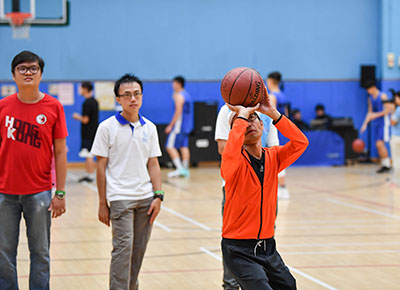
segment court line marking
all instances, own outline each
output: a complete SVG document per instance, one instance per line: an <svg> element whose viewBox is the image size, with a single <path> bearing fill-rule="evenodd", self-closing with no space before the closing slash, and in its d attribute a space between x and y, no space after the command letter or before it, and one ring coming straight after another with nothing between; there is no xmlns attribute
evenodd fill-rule
<svg viewBox="0 0 400 290"><path fill-rule="evenodd" d="M143 274L151 274L170 273L174 273L197 272L211 272L222 271L222 268L216 268L214 269L189 269L167 270L157 270L159 271L144 270L139 273ZM355 268L353 267L359 268L370 267L374 268L379 267L399 267L400 264L388 264L386 265L335 265L329 266L331 265L323 266L299 266L302 268L316 269L323 268ZM52 274L52 277L56 278L84 276L108 276L110 272L96 272L92 273L70 273ZM30 275L18 275L18 279L28 279ZM338 290L332 287L327 289Z"/></svg>
<svg viewBox="0 0 400 290"><path fill-rule="evenodd" d="M318 225L333 224L337 225L342 224L348 224L349 220L348 219L344 220L316 220L318 221L310 220L297 221L286 219L285 219L278 221L278 226L295 225L308 225L313 224ZM355 219L350 221L353 223L362 224L370 224L370 221L366 221L365 219L361 220L357 220Z"/></svg>
<svg viewBox="0 0 400 290"><path fill-rule="evenodd" d="M366 254L388 253L399 253L400 249L394 249L392 250L350 250L318 251L290 251L280 250L280 252L284 255L327 255L348 254L363 254L368 253ZM213 246L214 247L201 248L202 251L205 252L207 251L207 254L211 255L215 255L214 251L215 252L219 252L220 248ZM282 246L279 247L282 248Z"/></svg>
<svg viewBox="0 0 400 290"><path fill-rule="evenodd" d="M312 190L319 193L324 193L349 200L355 201L366 204L385 208L392 210L400 210L400 208L396 207L392 205L383 204L379 202L372 201L352 196L351 196L338 192L338 190L331 190L324 188L320 188L308 185L302 185L300 186L306 189ZM346 188L344 189L339 189L344 192L348 191Z"/></svg>
<svg viewBox="0 0 400 290"><path fill-rule="evenodd" d="M280 251L282 253L287 256L288 255L328 255L347 254L366 254L389 253L400 253L400 250L347 250L349 251L343 250L339 250L341 251L300 251L296 252Z"/></svg>
<svg viewBox="0 0 400 290"><path fill-rule="evenodd" d="M203 247L200 247L200 250L206 254L221 262L222 262L222 257L214 253Z"/></svg>
<svg viewBox="0 0 400 290"><path fill-rule="evenodd" d="M197 221L178 212L174 210L163 205L162 204L162 209L190 223L203 229L207 231L211 231L212 229L209 227ZM89 183L85 182L84 182L80 184L87 187L97 192L97 187ZM76 180L78 179L75 175L71 174L69 174L72 179ZM169 228L167 226L163 225L162 226ZM170 228L169 231L172 231Z"/></svg>
<svg viewBox="0 0 400 290"><path fill-rule="evenodd" d="M211 231L212 229L209 227L195 220L180 213L174 210L163 205L162 204L162 209L163 209L168 212L182 219L207 231Z"/></svg>
<svg viewBox="0 0 400 290"><path fill-rule="evenodd" d="M393 242L369 242L361 243L357 242L343 243L320 243L300 244L279 244L280 249L281 248L287 248L304 247L308 248L308 247L312 248L317 247L322 247L343 246L358 246L356 247L363 246L377 246L381 247L384 245L400 245L400 242L395 241Z"/></svg>
<svg viewBox="0 0 400 290"><path fill-rule="evenodd" d="M159 227L164 230L168 232L173 232L171 231L173 230L168 227L162 224L157 221L154 221L154 225Z"/></svg>
<svg viewBox="0 0 400 290"><path fill-rule="evenodd" d="M381 227L383 223L378 223L374 224L372 223L368 224L364 224L352 223L350 225L348 221L348 224L328 225L303 225L299 226L291 225L278 225L279 229L297 229L295 230L304 229L345 229L360 228L364 228ZM393 223L392 226L397 226L397 224ZM386 224L389 225L391 224Z"/></svg>
<svg viewBox="0 0 400 290"><path fill-rule="evenodd" d="M324 282L320 281L320 280L313 277L293 267L289 266L288 267L289 269L295 273L296 273L310 280L319 285L331 290L338 290L338 289L331 286Z"/></svg>
<svg viewBox="0 0 400 290"><path fill-rule="evenodd" d="M321 243L299 244L287 244L279 243L279 247L280 249L285 248L314 248L318 247L325 248L336 247L334 246L341 247L348 247L355 246L353 247L368 246L378 246L381 248L382 246L399 245L400 245L400 242L395 241L393 242L372 242L358 243L360 242L354 243ZM212 251L216 250L220 250L220 246L209 246L211 247L207 247L207 249Z"/></svg>
<svg viewBox="0 0 400 290"><path fill-rule="evenodd" d="M331 286L299 270L293 267L289 266L288 267L289 269L295 273L306 278L319 285L331 290L338 290L338 289ZM201 247L200 250L206 254L221 262L222 262L222 257L218 255L215 254L207 249L203 247Z"/></svg>
<svg viewBox="0 0 400 290"><path fill-rule="evenodd" d="M351 203L345 202L332 198L327 198L328 201L332 203L338 204L343 206L361 210L364 211L375 214L391 218L398 220L400 220L400 216L388 213L373 209L364 206L356 205Z"/></svg>

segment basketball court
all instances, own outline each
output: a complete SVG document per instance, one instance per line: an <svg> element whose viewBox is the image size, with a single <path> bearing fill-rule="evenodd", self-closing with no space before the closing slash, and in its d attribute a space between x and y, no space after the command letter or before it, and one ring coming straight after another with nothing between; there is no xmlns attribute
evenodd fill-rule
<svg viewBox="0 0 400 290"><path fill-rule="evenodd" d="M280 201L276 233L278 249L297 280L298 289L397 289L400 282L398 272L400 257L400 188L391 188L386 176L376 175L374 166L359 165L348 167L293 167L288 170L288 184L292 199ZM222 273L220 243L221 215L221 180L216 166L194 168L189 179L168 180L166 176L167 170L163 170L163 186L166 192L166 199L153 230L140 275L140 289L221 289ZM108 275L111 247L111 230L97 220L97 192L94 184L80 184L75 181L83 170L71 167L68 174L68 209L65 215L53 221L51 251L51 285L53 289L108 289ZM27 289L29 264L26 240L22 228L18 260L18 268L21 289Z"/></svg>

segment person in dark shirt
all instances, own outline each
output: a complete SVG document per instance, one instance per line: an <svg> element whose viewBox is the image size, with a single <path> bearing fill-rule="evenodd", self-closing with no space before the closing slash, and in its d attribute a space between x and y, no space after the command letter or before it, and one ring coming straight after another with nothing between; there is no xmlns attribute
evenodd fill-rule
<svg viewBox="0 0 400 290"><path fill-rule="evenodd" d="M321 104L317 104L315 108L316 117L315 118L312 122L312 129L317 130L324 130L329 129L332 125L332 117L326 114L325 111L325 107Z"/></svg>
<svg viewBox="0 0 400 290"><path fill-rule="evenodd" d="M96 166L94 161L93 156L90 152L96 132L98 124L99 114L98 104L97 100L93 97L93 85L89 82L82 82L81 87L81 93L85 100L82 106L82 115L75 113L73 114L73 118L81 122L81 150L78 156L86 159L85 162L86 175L79 179L79 182L92 182L95 177L95 170Z"/></svg>
<svg viewBox="0 0 400 290"><path fill-rule="evenodd" d="M298 109L294 109L292 112L292 120L293 122L300 130L305 131L309 130L310 128L308 124L302 120L302 115L300 110Z"/></svg>

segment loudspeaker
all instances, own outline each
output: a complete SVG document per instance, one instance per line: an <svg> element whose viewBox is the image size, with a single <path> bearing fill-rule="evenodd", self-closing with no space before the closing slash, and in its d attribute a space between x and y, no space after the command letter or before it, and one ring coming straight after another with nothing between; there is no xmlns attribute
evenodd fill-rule
<svg viewBox="0 0 400 290"><path fill-rule="evenodd" d="M218 104L215 100L211 102L194 102L194 133L210 133L214 134L217 115L218 113Z"/></svg>
<svg viewBox="0 0 400 290"><path fill-rule="evenodd" d="M158 134L160 147L162 154L162 156L158 158L160 166L162 167L166 167L170 168L173 167L172 161L171 160L167 152L165 147L165 143L167 138L167 136L165 133L165 128L166 128L168 124L158 124L156 125Z"/></svg>
<svg viewBox="0 0 400 290"><path fill-rule="evenodd" d="M189 137L189 143L191 162L196 163L204 161L220 161L220 156L218 152L217 142L214 139L214 133L196 133Z"/></svg>
<svg viewBox="0 0 400 290"><path fill-rule="evenodd" d="M359 154L354 152L352 148L352 142L356 139L358 138L358 131L354 128L354 124L352 118L350 117L344 117L340 118L333 118L332 121L332 125L330 129L331 130L335 132L343 138L345 145L345 158L346 160L355 159L359 157Z"/></svg>
<svg viewBox="0 0 400 290"><path fill-rule="evenodd" d="M375 70L376 72L376 66L372 65L362 65L361 67L360 86L364 88L372 81L376 81Z"/></svg>

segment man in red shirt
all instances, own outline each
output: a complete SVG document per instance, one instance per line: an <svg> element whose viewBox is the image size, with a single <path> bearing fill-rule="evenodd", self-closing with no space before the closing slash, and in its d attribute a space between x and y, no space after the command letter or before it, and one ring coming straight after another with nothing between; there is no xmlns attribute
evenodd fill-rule
<svg viewBox="0 0 400 290"><path fill-rule="evenodd" d="M50 270L49 265L50 231L51 217L55 218L61 216L65 211L65 185L67 165L66 150L66 141L67 131L63 107L56 99L39 91L39 85L42 78L44 63L40 57L30 51L23 51L14 57L11 66L12 75L19 92L0 100L0 274L0 289L18 289L16 260L21 214L25 218L31 260L29 284L30 289L49 289ZM55 160L56 182L57 189L53 198L51 192L52 185L51 166L53 154Z"/></svg>
<svg viewBox="0 0 400 290"><path fill-rule="evenodd" d="M265 90L266 95L262 103L254 107L228 106L236 115L232 121L233 126L230 132L222 157L221 171L223 179L225 180L226 200L223 218L222 243L223 258L225 264L235 277L242 289L258 290L265 289L296 289L296 282L277 251L274 238L274 225L276 217L278 179L277 174L294 162L305 150L308 145L308 140L300 130L288 119L271 106L266 88ZM286 145L267 148L262 148L261 143L263 124L255 112L256 110L270 117L278 130L290 140Z"/></svg>

